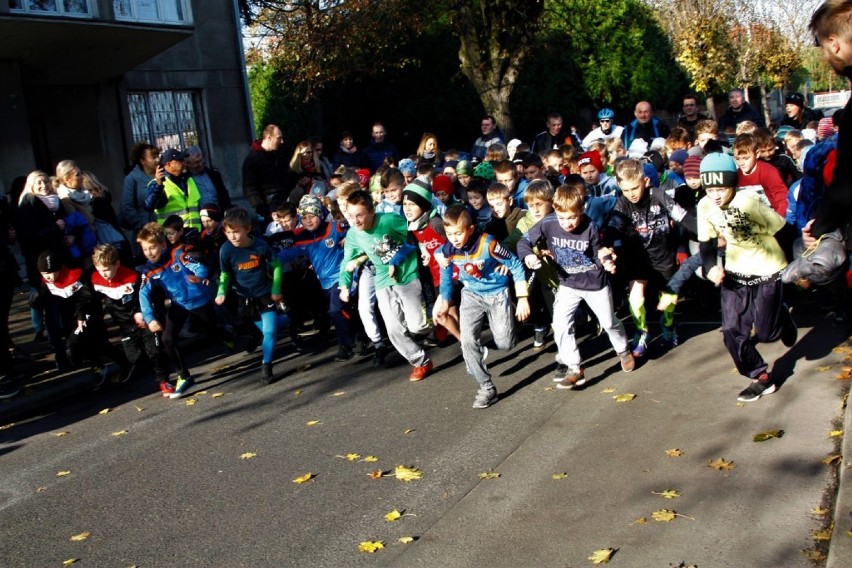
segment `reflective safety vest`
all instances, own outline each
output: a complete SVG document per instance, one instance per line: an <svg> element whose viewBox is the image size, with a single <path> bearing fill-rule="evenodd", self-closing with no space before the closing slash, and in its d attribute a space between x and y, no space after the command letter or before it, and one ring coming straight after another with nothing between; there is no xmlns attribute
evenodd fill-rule
<svg viewBox="0 0 852 568"><path fill-rule="evenodd" d="M187 194L168 177L164 181L163 188L168 202L161 208L155 209L157 221L161 226L170 215L179 215L183 220L185 228L193 228L200 231L202 227L200 215L200 202L201 196L196 184L190 176L187 180Z"/></svg>

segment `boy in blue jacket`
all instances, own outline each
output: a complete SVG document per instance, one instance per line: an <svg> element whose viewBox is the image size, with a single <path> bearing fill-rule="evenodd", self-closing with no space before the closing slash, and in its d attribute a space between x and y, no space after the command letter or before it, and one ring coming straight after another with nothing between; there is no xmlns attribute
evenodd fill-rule
<svg viewBox="0 0 852 568"><path fill-rule="evenodd" d="M515 255L500 245L494 237L478 231L468 210L462 205L454 205L447 210L443 218L448 242L443 245L441 252L448 263L441 273L440 296L432 310L439 322L447 315L452 294L453 282L453 264L459 268L459 282L463 285L459 313L462 352L469 373L473 375L480 387L473 404L473 408L486 408L498 400L496 389L485 364L488 349L480 343L480 338L484 321L487 316L494 341L498 349L507 350L513 348L515 339L512 306L508 289L509 278L496 269L503 264L511 271L518 300L516 319L523 322L530 314L527 285L523 264Z"/></svg>
<svg viewBox="0 0 852 568"><path fill-rule="evenodd" d="M143 281L139 296L140 306L145 323L152 333L163 333L163 343L168 357L178 369L178 376L174 391L169 396L174 399L183 397L194 384L183 357L177 348L178 333L190 314L197 317L206 329L217 330L212 301L215 290L208 278L208 268L186 257L184 245L169 247L162 227L157 222L150 222L143 227L137 235L137 239L148 262L142 267ZM172 301L166 313L162 304L163 293ZM153 294L156 287L162 294Z"/></svg>

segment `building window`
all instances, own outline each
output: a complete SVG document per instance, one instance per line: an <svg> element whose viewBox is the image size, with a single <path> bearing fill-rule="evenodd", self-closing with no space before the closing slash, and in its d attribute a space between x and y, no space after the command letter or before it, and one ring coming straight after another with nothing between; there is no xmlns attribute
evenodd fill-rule
<svg viewBox="0 0 852 568"><path fill-rule="evenodd" d="M127 98L134 144L144 142L157 146L162 150L168 148L186 149L191 146L198 146L204 149L203 120L199 93L192 91L147 91L128 93Z"/></svg>
<svg viewBox="0 0 852 568"><path fill-rule="evenodd" d="M114 11L116 20L147 22L157 22L175 24L186 24L191 22L189 15L188 4L187 0L113 0Z"/></svg>
<svg viewBox="0 0 852 568"><path fill-rule="evenodd" d="M9 0L9 7L11 12L20 12L35 15L49 15L83 17L93 18L92 0Z"/></svg>

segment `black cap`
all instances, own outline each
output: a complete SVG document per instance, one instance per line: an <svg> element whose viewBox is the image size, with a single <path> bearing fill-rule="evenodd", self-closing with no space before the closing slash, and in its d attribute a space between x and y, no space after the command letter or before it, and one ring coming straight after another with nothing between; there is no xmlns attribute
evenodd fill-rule
<svg viewBox="0 0 852 568"><path fill-rule="evenodd" d="M160 165L164 165L169 162L175 160L185 161L186 155L183 151L173 148L169 148L162 153L160 157Z"/></svg>
<svg viewBox="0 0 852 568"><path fill-rule="evenodd" d="M40 273L53 273L58 272L61 268L61 261L59 255L51 251L44 251L39 256L37 260L37 268Z"/></svg>

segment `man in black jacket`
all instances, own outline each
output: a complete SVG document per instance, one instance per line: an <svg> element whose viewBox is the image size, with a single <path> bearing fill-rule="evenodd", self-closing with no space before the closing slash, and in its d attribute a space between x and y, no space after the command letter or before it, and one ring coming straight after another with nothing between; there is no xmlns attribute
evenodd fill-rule
<svg viewBox="0 0 852 568"><path fill-rule="evenodd" d="M735 131L738 124L745 121L751 121L760 127L765 127L764 117L745 100L745 92L739 88L735 88L730 91L728 96L729 106L718 122L719 132L726 133Z"/></svg>
<svg viewBox="0 0 852 568"><path fill-rule="evenodd" d="M193 146L187 149L186 167L196 183L201 194L201 203L216 203L222 212L231 207L231 199L220 172L214 168L206 167L203 152L198 146Z"/></svg>

